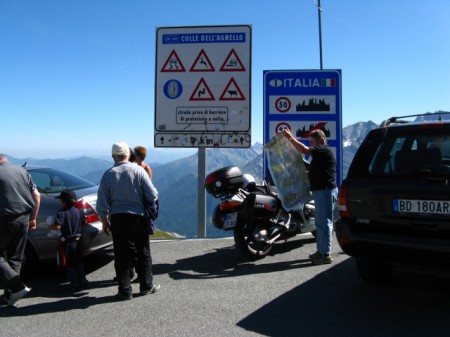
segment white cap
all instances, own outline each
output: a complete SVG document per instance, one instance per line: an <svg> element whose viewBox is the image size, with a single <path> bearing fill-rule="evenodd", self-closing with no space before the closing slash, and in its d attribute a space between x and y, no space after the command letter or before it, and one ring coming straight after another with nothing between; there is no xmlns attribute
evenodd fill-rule
<svg viewBox="0 0 450 337"><path fill-rule="evenodd" d="M118 155L120 156L125 155L129 155L130 153L130 149L127 143L125 142L119 142L112 145L112 155Z"/></svg>

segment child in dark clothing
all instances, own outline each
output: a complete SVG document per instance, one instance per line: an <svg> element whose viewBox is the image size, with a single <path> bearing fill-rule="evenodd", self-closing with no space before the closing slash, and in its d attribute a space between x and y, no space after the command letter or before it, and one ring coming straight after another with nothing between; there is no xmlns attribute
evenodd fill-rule
<svg viewBox="0 0 450 337"><path fill-rule="evenodd" d="M74 191L66 189L55 199L59 199L63 208L57 212L54 225L49 227L53 230L60 230L62 234L59 239L63 242L65 257L66 255L66 268L67 276L73 290L77 291L86 286L88 282L85 276L84 267L82 261L81 246L80 242L81 234L81 227L86 225L86 220L82 211L74 207L77 199Z"/></svg>

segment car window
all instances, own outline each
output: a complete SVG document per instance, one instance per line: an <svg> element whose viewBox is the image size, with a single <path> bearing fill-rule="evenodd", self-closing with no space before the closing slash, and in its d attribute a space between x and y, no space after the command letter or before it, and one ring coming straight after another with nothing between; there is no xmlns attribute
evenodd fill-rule
<svg viewBox="0 0 450 337"><path fill-rule="evenodd" d="M423 135L388 135L380 142L370 162L368 170L369 175L380 175L398 177L416 175L430 174L438 176L450 176L450 136L437 133L434 134L430 133Z"/></svg>
<svg viewBox="0 0 450 337"><path fill-rule="evenodd" d="M40 191L47 193L55 193L60 192L65 189L69 189L76 190L91 187L96 185L82 178L68 173L53 169L49 168L40 168L38 169L32 169L28 171L32 177L33 181L38 187Z"/></svg>

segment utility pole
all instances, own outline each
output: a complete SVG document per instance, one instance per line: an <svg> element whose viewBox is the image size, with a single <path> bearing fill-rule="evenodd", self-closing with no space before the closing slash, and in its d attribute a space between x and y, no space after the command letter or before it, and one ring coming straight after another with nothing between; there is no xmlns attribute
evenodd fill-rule
<svg viewBox="0 0 450 337"><path fill-rule="evenodd" d="M314 2L316 5L318 9L318 13L319 31L319 39L320 57L320 69L323 70L323 63L322 44L322 28L321 19L322 15L321 0L318 0L318 3Z"/></svg>

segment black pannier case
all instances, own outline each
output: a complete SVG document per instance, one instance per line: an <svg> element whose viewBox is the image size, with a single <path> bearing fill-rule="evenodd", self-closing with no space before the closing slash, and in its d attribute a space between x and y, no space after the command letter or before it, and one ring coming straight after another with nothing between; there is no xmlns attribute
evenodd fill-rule
<svg viewBox="0 0 450 337"><path fill-rule="evenodd" d="M207 192L217 198L224 195L236 192L243 184L243 175L241 171L238 167L234 166L229 166L217 170L211 173L206 177L205 182L205 188Z"/></svg>

